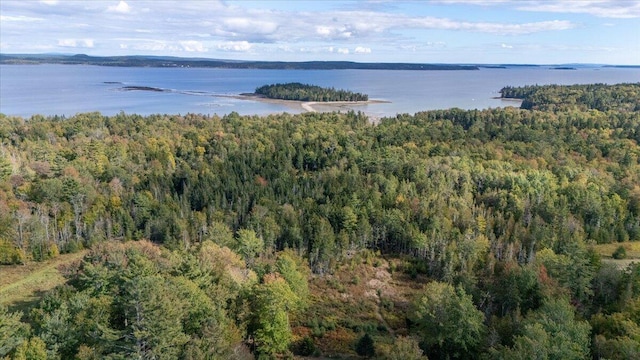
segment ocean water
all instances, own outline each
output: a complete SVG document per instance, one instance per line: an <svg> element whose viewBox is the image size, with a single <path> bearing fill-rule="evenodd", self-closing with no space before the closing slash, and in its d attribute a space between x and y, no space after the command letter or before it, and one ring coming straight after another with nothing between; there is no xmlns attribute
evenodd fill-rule
<svg viewBox="0 0 640 360"><path fill-rule="evenodd" d="M540 84L568 84L640 82L640 68L585 67L574 70L559 70L543 67L510 67L505 69L485 68L475 71L403 71L381 70L281 70L182 68L144 68L108 67L81 65L0 65L0 114L29 117L35 114L72 116L76 113L98 111L109 116L121 112L143 114L179 114L194 113L223 115L234 111L244 115L262 115L282 112L297 113L303 111L299 107L232 98L227 96L251 92L261 85L276 83L299 82L366 93L370 99L386 100L390 103L360 105L353 108L375 116L394 116L398 113L414 113L418 111L456 107L464 109L479 109L512 106L515 102L497 99L501 87ZM124 86L141 86L167 89L163 92L147 91L123 91Z"/></svg>

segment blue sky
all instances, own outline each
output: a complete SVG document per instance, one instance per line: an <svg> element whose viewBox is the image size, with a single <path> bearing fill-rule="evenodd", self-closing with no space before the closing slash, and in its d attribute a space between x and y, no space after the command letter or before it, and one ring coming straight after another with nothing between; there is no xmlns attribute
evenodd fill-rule
<svg viewBox="0 0 640 360"><path fill-rule="evenodd" d="M343 1L165 1L119 0L111 1L1 0L0 5L0 53L82 53L92 55L161 55L232 59L298 61L323 60L371 62L468 63L529 63L546 64L581 63L640 64L640 0L533 0Z"/></svg>

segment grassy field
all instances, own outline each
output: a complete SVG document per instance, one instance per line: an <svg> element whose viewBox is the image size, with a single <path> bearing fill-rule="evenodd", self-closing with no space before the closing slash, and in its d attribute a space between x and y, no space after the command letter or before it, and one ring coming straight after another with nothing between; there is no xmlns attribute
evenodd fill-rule
<svg viewBox="0 0 640 360"><path fill-rule="evenodd" d="M596 252L602 257L602 261L607 263L611 263L615 264L618 268L623 269L632 263L636 262L640 262L640 242L624 242L622 243L599 244L593 246ZM623 246L626 251L626 257L623 259L613 259L612 256L613 253L619 246Z"/></svg>
<svg viewBox="0 0 640 360"><path fill-rule="evenodd" d="M43 262L32 262L25 265L0 266L0 305L4 305L8 306L13 310L25 310L32 306L42 295L45 292L65 282L59 270L60 267L81 259L85 255L86 251L82 251L74 254L65 254Z"/></svg>
<svg viewBox="0 0 640 360"><path fill-rule="evenodd" d="M406 319L411 303L421 291L422 287L428 281L422 276L414 279L400 269L406 262L397 259L363 258L357 255L350 261L348 260L331 274L320 276L314 276L310 279L311 305L301 318L296 319L292 322L295 340L299 340L307 336L313 336L317 347L321 354L329 358L358 359L355 349L356 342L365 332L373 336L376 345L376 351L382 356L388 352L396 336L407 336L408 332Z"/></svg>

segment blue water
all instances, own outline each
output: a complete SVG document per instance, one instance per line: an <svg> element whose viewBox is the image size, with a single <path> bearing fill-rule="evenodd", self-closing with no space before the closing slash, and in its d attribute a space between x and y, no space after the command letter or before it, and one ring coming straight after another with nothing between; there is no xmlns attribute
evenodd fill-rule
<svg viewBox="0 0 640 360"><path fill-rule="evenodd" d="M375 116L393 116L398 113L414 113L418 111L456 107L466 109L478 109L511 106L513 102L496 99L501 88L508 85L604 83L640 82L640 69L604 68L580 68L576 70L557 70L540 67L516 67L504 69L483 68L477 71L404 71L370 70L249 70L190 68L134 68L73 65L0 65L0 113L25 117L36 114L70 116L80 112L98 111L106 115L112 115L121 111L145 115L158 113L175 114L197 113L222 115L234 111L244 115L256 114L260 115L283 112L296 113L302 111L299 107L236 99L223 96L251 92L258 86L274 83L299 82L366 93L372 99L386 100L391 103L362 105L355 108ZM143 86L171 89L171 92L122 91L122 86Z"/></svg>

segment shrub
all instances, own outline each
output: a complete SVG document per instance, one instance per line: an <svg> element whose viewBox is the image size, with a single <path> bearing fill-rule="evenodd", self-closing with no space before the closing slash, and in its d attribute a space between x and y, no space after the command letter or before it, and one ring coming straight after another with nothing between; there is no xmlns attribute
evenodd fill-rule
<svg viewBox="0 0 640 360"><path fill-rule="evenodd" d="M612 257L615 259L625 259L626 257L626 249L624 248L625 247L621 245L612 253Z"/></svg>
<svg viewBox="0 0 640 360"><path fill-rule="evenodd" d="M295 347L294 352L296 355L305 356L310 356L316 353L317 349L314 342L312 338L308 336L307 336L297 343Z"/></svg>

